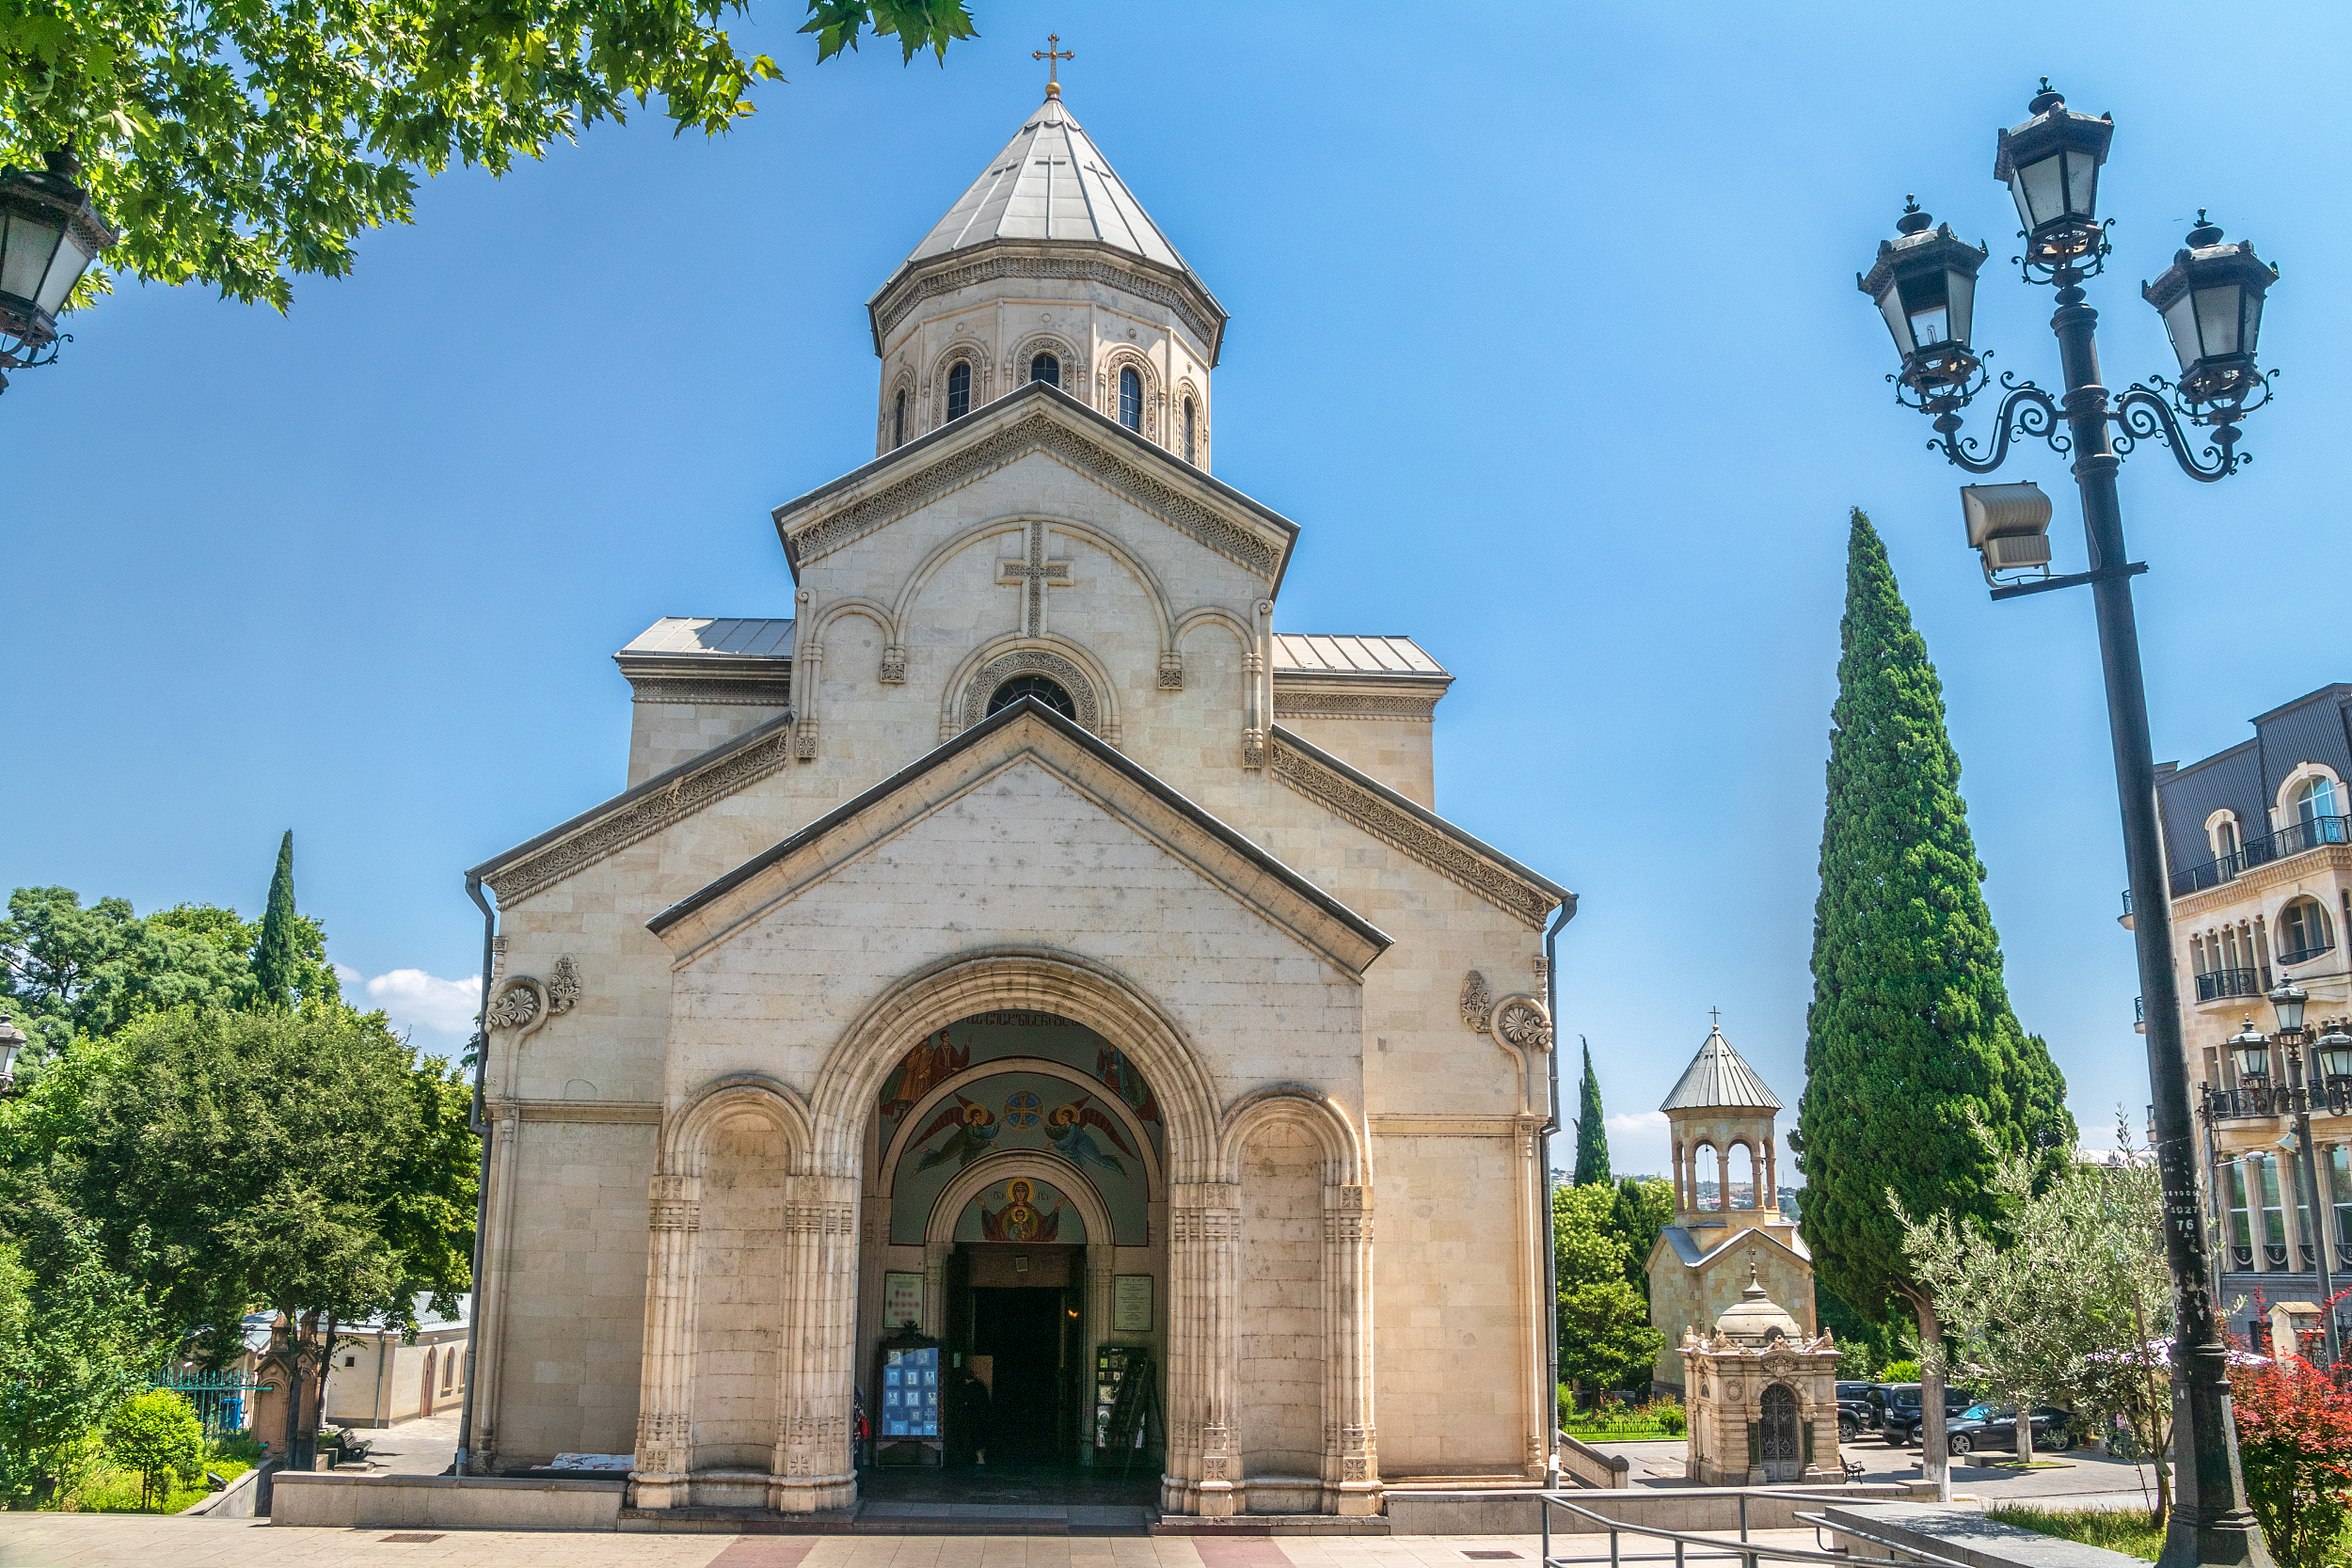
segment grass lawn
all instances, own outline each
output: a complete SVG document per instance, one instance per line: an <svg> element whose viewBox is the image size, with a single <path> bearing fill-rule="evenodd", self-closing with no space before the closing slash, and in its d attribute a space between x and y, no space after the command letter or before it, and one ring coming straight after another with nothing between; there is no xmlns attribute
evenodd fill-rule
<svg viewBox="0 0 2352 1568"><path fill-rule="evenodd" d="M2165 1537L2154 1526L2153 1513L2139 1509L2053 1511L2015 1505L2003 1505L1986 1509L1985 1517L2056 1537L2110 1549L2150 1561L2158 1560Z"/></svg>

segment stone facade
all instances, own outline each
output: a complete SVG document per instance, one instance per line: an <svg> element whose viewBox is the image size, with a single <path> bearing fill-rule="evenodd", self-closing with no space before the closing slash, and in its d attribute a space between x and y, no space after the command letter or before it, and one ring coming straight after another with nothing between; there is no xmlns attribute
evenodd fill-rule
<svg viewBox="0 0 2352 1568"><path fill-rule="evenodd" d="M1685 1395L1683 1337L1692 1330L1702 1333L1743 1299L1743 1287L1759 1280L1773 1301L1790 1303L1802 1334L1811 1336L1815 1325L1813 1269L1809 1251L1791 1220L1777 1208L1775 1116L1780 1102L1717 1029L1712 1031L1662 1106L1670 1124L1676 1215L1655 1243L1646 1264L1650 1287L1650 1322L1665 1338L1653 1377L1659 1390Z"/></svg>
<svg viewBox="0 0 2352 1568"><path fill-rule="evenodd" d="M565 1450L635 1453L635 1504L825 1511L853 1500L852 1421L882 1415L876 1347L898 1322L968 1350L974 1293L1034 1275L1064 1291L1078 1345L1143 1348L1160 1383L1163 1508L1201 1514L1378 1512L1385 1482L1401 1477L1541 1477L1550 1431L1541 1279L1549 1021L1542 942L1574 895L1434 815L1431 716L1451 677L1405 639L1278 640L1273 612L1298 527L1209 476L1167 424L1131 429L1081 387L998 380L869 463L772 514L797 591L788 619L660 622L617 657L635 696L626 792L474 869L499 901L485 1086L493 1132L477 1351L474 1466L508 1469ZM1157 322L1154 396L1188 383L1202 404L1223 315L1189 271L1153 259L1137 228L1065 234L1049 203L1045 233L1004 232L911 258L873 304L887 419L914 344L986 318L988 362L1005 364L1045 280L1083 293L1103 321ZM1093 373L1127 339L1093 325L1067 349ZM1055 1440L1082 1452L1090 1424L1063 1410ZM1457 999L1473 970L1491 999L1473 1020ZM1054 102L1022 134L1074 125Z"/></svg>
<svg viewBox="0 0 2352 1568"><path fill-rule="evenodd" d="M2322 688L2253 720L2255 737L2199 762L2157 768L2157 791L2172 922L2174 983L2180 1002L2189 1092L2202 1126L2201 1177L2219 1300L2237 1303L2229 1327L2250 1338L2262 1301L2319 1301L2341 1291L2352 1269L2352 1078L2328 1079L2310 1041L2352 1012L2352 968L2345 963L2344 933L2352 922L2352 685ZM2299 1053L2318 1169L2307 1170L2299 1149L2280 1145L2294 1131L2297 1096L2286 1052L2274 1043L2250 1075L2227 1042L2248 1025L2265 1035L2278 1029L2266 992L2289 979L2307 993L2306 1039ZM2307 1221L2314 1184L2322 1215ZM2330 1278L2324 1288L2318 1268L2322 1244Z"/></svg>

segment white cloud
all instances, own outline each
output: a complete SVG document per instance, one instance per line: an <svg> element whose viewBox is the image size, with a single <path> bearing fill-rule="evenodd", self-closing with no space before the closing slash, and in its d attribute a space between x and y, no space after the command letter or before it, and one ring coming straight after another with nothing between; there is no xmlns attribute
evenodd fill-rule
<svg viewBox="0 0 2352 1568"><path fill-rule="evenodd" d="M460 979L441 979L418 969L399 969L364 980L365 994L395 1023L449 1034L470 1034L480 1005L480 975ZM357 973L337 968L346 985L360 978Z"/></svg>
<svg viewBox="0 0 2352 1568"><path fill-rule="evenodd" d="M1671 1164L1669 1121L1661 1111L1607 1115L1605 1121L1613 1167L1617 1174L1665 1174Z"/></svg>

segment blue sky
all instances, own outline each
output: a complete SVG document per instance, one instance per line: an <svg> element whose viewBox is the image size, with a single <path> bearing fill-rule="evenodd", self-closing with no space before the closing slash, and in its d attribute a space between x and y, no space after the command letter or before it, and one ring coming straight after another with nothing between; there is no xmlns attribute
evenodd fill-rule
<svg viewBox="0 0 2352 1568"><path fill-rule="evenodd" d="M2090 1138L2146 1091L2090 604L2077 593L1994 607L1961 537L1956 472L1923 450L1926 422L1891 402L1885 332L1854 283L1908 193L1992 248L1977 318L1996 367L2054 380L2046 293L2014 281L2011 206L1991 177L1994 127L2018 122L2039 73L2119 125L2103 194L2117 253L2093 293L2111 384L2172 367L2137 283L2165 266L2199 204L2283 268L2263 340L2281 395L2249 424L2250 472L2201 487L2148 447L2123 469L2158 757L2190 760L2238 741L2249 716L2352 672L2333 650L2352 551L2329 482L2351 407L2330 353L2352 340L2339 162L2348 136L2342 8L1967 6L1904 20L1882 6L1482 7L1438 30L1427 9L1327 6L1049 7L977 0L981 39L908 69L887 46L818 67L792 7L761 1L747 31L790 76L731 137L673 139L657 117L600 128L501 182L463 172L423 188L415 227L362 238L356 277L301 280L286 318L182 290L131 287L76 321L65 356L0 398L0 528L12 725L0 782L0 883L260 908L279 831L295 829L300 895L348 972L437 1048L457 1040L480 940L461 870L621 787L629 703L608 655L660 614L787 614L791 586L765 511L870 456L875 368L861 305L1035 105L1046 31L1063 35L1070 106L1234 317L1217 376L1218 474L1303 525L1278 628L1411 633L1460 677L1438 720L1440 810L1583 895L1564 943L1563 1036L1591 1038L1625 1170L1662 1161L1655 1106L1706 1032L1708 1008L1789 1103L1797 1097L1848 505L1873 511L1941 673L2018 1013L2051 1043ZM2083 564L2072 483L2046 448L2009 465L2058 495L2060 569Z"/></svg>

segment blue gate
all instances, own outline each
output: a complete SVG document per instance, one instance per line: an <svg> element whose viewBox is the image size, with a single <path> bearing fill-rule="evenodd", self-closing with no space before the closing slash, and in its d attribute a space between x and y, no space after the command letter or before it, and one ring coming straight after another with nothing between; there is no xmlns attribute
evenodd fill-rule
<svg viewBox="0 0 2352 1568"><path fill-rule="evenodd" d="M251 1419L252 1397L275 1386L256 1382L235 1371L212 1372L172 1370L154 1373L150 1379L149 1387L177 1391L185 1395L196 1408L207 1437L230 1436L244 1432Z"/></svg>

